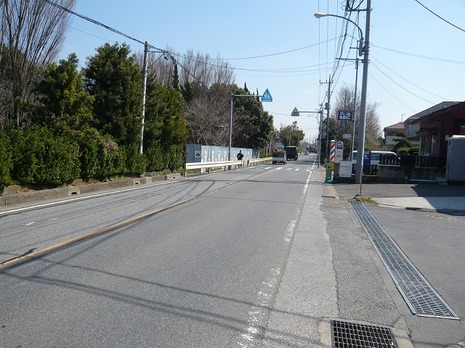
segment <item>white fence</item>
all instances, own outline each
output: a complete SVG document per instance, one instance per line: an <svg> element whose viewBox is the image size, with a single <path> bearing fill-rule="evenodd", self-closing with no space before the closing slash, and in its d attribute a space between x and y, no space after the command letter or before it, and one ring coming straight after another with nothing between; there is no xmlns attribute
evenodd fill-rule
<svg viewBox="0 0 465 348"><path fill-rule="evenodd" d="M208 173L212 169L216 168L217 169L228 170L235 169L240 167L244 167L257 165L263 163L271 162L272 158L268 156L268 158L259 159L228 161L206 162L197 162L185 163L185 175L187 175L187 171L190 170L202 169L207 169Z"/></svg>

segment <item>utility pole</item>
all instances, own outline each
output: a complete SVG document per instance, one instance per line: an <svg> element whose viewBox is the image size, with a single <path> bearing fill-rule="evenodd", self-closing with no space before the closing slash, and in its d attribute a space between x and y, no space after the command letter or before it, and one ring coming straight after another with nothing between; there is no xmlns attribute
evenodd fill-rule
<svg viewBox="0 0 465 348"><path fill-rule="evenodd" d="M330 74L328 81L328 89L327 93L328 97L328 101L326 105L327 115L326 135L326 161L324 162L328 163L329 162L330 154L329 132L329 127L330 109L331 89L331 76Z"/></svg>
<svg viewBox="0 0 465 348"><path fill-rule="evenodd" d="M148 46L149 46L147 41L145 41L144 46L144 53L143 74L143 94L142 105L141 126L141 131L139 149L139 154L143 154L144 129L145 121L146 98L147 82L147 70L148 50Z"/></svg>
<svg viewBox="0 0 465 348"><path fill-rule="evenodd" d="M365 143L366 119L367 86L368 78L369 50L370 27L371 11L371 0L367 0L366 18L365 37L363 52L364 56L363 61L363 69L362 86L361 97L360 116L359 125L357 162L355 179L355 183L360 185L360 190L359 194L362 194L363 161L364 157Z"/></svg>
<svg viewBox="0 0 465 348"><path fill-rule="evenodd" d="M232 142L232 138L233 130L232 132L233 124L233 119L234 101L234 97L235 97L234 93L231 93L230 100L230 116L229 135L229 141L228 156L228 160L231 161L231 152Z"/></svg>
<svg viewBox="0 0 465 348"><path fill-rule="evenodd" d="M350 155L349 157L351 162L353 159L353 155L355 140L355 126L356 122L355 118L356 116L357 96L358 75L358 65L359 59L360 58L356 57L355 62L356 77L355 79L354 100L353 114L352 127L352 134L351 143Z"/></svg>
<svg viewBox="0 0 465 348"><path fill-rule="evenodd" d="M320 141L319 145L321 149L321 143L322 139L321 138L322 124L323 110L327 110L326 129L326 142L325 146L326 148L324 154L325 152L325 166L329 160L330 149L329 140L329 121L330 105L331 83L331 76L329 76L328 81L322 82L320 80L320 85L323 84L328 84L327 97L328 97L327 102L323 107L323 103L321 106L320 123Z"/></svg>

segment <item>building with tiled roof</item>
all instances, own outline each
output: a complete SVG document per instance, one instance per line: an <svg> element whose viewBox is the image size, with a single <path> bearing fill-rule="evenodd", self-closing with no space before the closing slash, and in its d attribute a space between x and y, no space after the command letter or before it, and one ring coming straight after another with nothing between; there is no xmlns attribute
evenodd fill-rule
<svg viewBox="0 0 465 348"><path fill-rule="evenodd" d="M384 133L384 144L388 147L392 147L397 142L394 140L400 138L396 135L401 131L405 131L403 122L401 122L388 126L383 129Z"/></svg>

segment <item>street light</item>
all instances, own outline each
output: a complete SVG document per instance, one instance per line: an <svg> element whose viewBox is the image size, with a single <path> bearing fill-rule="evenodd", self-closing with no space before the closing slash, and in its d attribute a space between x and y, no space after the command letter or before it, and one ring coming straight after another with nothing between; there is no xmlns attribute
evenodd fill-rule
<svg viewBox="0 0 465 348"><path fill-rule="evenodd" d="M320 115L319 124L319 136L317 152L318 163L318 167L319 169L321 158L321 134L322 124L323 110L315 111L305 111L299 110L295 107L291 113L291 116L295 117L299 117L301 112L302 113L315 113Z"/></svg>
<svg viewBox="0 0 465 348"><path fill-rule="evenodd" d="M318 12L317 12L313 15L318 19L325 17L334 17L343 19L351 23L358 29L360 37L359 50L359 54L360 56L363 55L363 34L362 30L358 25L357 23L345 17L337 15L324 13Z"/></svg>
<svg viewBox="0 0 465 348"><path fill-rule="evenodd" d="M369 51L370 22L371 12L371 0L367 0L365 38L363 41L363 33L360 27L353 21L342 16L330 14L320 13L318 12L314 14L316 18L329 17L334 17L343 19L355 25L359 31L360 35L359 55L363 55L363 67L362 88L361 95L360 118L357 153L357 158L355 179L355 183L360 185L359 195L362 195L362 187L363 165L366 124L366 107L367 91L368 73Z"/></svg>

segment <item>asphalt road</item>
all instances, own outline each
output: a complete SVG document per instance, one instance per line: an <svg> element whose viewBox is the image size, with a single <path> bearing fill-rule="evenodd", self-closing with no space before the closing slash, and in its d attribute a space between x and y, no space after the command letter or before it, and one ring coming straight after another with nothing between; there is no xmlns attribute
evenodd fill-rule
<svg viewBox="0 0 465 348"><path fill-rule="evenodd" d="M262 166L204 176L174 183L103 195L85 200L68 201L63 204L3 213L1 220L1 256L3 262L31 251L28 259L18 262L14 259L4 264L1 277L0 347L213 347L251 347L262 338L287 260L296 226L305 198L305 189L311 174L311 163L295 163L284 166ZM89 237L69 245L65 243L84 235Z"/></svg>
<svg viewBox="0 0 465 348"><path fill-rule="evenodd" d="M423 318L412 315L358 221L348 201L352 187L324 184L324 169L316 167L309 156L283 165L263 165L171 182L65 201L54 205L42 205L0 212L0 347L294 347L331 347L330 319L336 319L387 327L393 331L399 347L464 347L465 328L462 320ZM403 210L365 204L407 255L460 317L465 318L463 265L464 261L463 216ZM390 186L371 186L379 198L394 191Z"/></svg>

